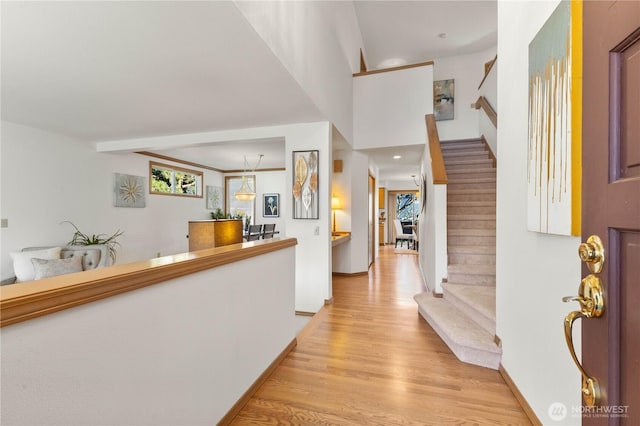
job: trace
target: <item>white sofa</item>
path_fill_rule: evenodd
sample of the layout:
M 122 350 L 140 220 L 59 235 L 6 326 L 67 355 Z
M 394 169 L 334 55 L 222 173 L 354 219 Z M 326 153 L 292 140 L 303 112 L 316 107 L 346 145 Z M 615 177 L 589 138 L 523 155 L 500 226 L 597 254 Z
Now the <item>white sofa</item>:
M 46 264 L 46 261 L 81 257 L 80 265 L 82 271 L 108 266 L 111 264 L 108 248 L 106 245 L 90 245 L 86 246 L 72 245 L 60 246 L 59 255 L 55 247 L 29 247 L 25 248 L 18 254 L 11 254 L 14 261 L 14 272 L 18 276 L 17 268 L 23 269 L 27 268 L 32 258 L 39 258 L 41 253 L 46 253 L 46 259 L 41 263 Z M 30 280 L 18 280 L 15 276 L 1 281 L 1 285 L 13 284 L 17 282 L 28 281 Z M 58 275 L 61 273 L 65 273 L 64 266 L 58 267 L 56 271 L 50 272 L 45 276 L 52 276 L 51 273 Z M 37 255 L 30 255 L 30 252 L 37 252 Z M 33 265 L 35 274 L 36 266 Z

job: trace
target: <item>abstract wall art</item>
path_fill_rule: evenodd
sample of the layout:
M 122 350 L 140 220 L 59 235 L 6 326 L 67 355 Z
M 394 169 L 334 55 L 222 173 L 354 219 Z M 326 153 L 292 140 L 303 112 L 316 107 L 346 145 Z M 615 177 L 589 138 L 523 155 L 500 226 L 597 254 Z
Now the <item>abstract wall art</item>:
M 448 79 L 446 80 L 442 80 L 434 81 L 433 85 L 434 115 L 436 121 L 449 120 L 454 120 L 454 92 L 455 84 L 454 79 Z
M 529 77 L 528 100 L 529 104 L 527 166 L 528 191 L 527 200 L 527 229 L 536 232 L 565 235 L 580 235 L 581 164 L 581 152 L 582 52 L 582 15 L 581 2 L 562 1 L 558 6 L 529 45 Z
M 318 150 L 312 150 L 310 151 L 293 151 L 293 158 L 293 219 L 319 219 L 318 174 Z

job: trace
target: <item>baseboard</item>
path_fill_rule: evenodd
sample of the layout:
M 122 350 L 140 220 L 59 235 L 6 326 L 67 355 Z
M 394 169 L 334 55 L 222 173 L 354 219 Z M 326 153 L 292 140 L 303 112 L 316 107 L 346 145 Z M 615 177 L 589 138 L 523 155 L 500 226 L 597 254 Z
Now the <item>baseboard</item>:
M 256 380 L 217 424 L 219 426 L 225 426 L 230 424 L 233 420 L 267 379 L 286 357 L 297 345 L 297 340 L 295 337 Z
M 365 271 L 361 272 L 350 273 L 336 272 L 332 272 L 332 276 L 351 277 L 364 275 L 368 275 L 368 271 Z
M 515 383 L 511 378 L 501 363 L 498 370 L 500 374 L 511 391 L 522 408 L 526 415 L 534 426 L 542 426 L 542 424 L 531 407 L 526 400 L 519 390 Z
M 333 303 L 333 296 L 328 299 L 325 299 L 324 301 L 324 305 L 332 305 Z
M 497 159 L 494 154 L 484 136 L 485 135 L 481 135 L 481 140 L 485 146 L 485 148 L 488 152 L 491 159 L 492 159 L 494 169 L 496 166 L 497 168 Z

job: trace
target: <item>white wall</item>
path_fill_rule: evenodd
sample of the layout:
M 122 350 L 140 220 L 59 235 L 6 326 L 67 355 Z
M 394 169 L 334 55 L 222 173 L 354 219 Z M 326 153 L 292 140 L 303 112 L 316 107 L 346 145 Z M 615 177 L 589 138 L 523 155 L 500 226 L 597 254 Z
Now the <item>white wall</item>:
M 296 311 L 317 312 L 332 295 L 331 276 L 331 219 L 330 196 L 333 165 L 332 156 L 332 126 L 327 122 L 284 126 L 285 136 L 285 148 L 287 158 L 292 158 L 292 151 L 309 150 L 319 150 L 318 163 L 318 183 L 319 219 L 315 220 L 305 219 L 293 219 L 291 213 L 287 214 L 286 223 L 287 235 L 298 239 L 296 250 Z M 292 195 L 293 167 L 288 164 L 286 175 L 287 188 L 286 193 Z
M 433 112 L 433 66 L 423 66 L 394 71 L 354 77 L 354 101 L 354 149 L 374 148 L 425 144 L 426 138 L 425 115 Z
M 212 425 L 217 423 L 269 365 L 295 337 L 294 290 L 294 247 L 193 274 L 2 328 L 1 399 L 3 425 L 87 425 L 91 424 L 128 425 Z
M 484 64 L 495 57 L 496 49 L 492 48 L 481 52 L 467 55 L 439 58 L 434 61 L 433 81 L 451 79 L 455 79 L 454 98 L 454 120 L 437 121 L 437 125 L 439 136 L 442 141 L 472 138 L 476 138 L 480 136 L 478 132 L 478 117 L 480 113 L 470 106 L 478 99 L 478 87 L 484 76 Z
M 575 295 L 581 278 L 577 248 L 581 239 L 526 231 L 528 95 L 528 45 L 557 5 L 557 1 L 547 2 L 498 2 L 498 56 L 500 63 L 500 73 L 498 81 L 498 114 L 500 122 L 498 133 L 500 144 L 498 155 L 497 189 L 497 335 L 502 339 L 503 347 L 502 364 L 514 381 L 543 424 L 555 424 L 548 414 L 549 406 L 554 402 L 564 403 L 569 410 L 580 405 L 580 376 L 568 353 L 563 333 L 563 320 L 565 315 L 576 307 L 561 302 L 561 296 Z M 563 421 L 563 425 L 580 424 L 581 420 L 570 416 Z M 578 353 L 580 346 L 580 330 L 574 330 Z
M 442 293 L 441 281 L 448 276 L 447 269 L 448 262 L 447 251 L 447 185 L 434 185 L 429 147 L 426 146 L 422 156 L 421 167 L 421 173 L 426 177 L 427 199 L 425 211 L 421 214 L 419 222 L 420 256 L 419 262 L 422 275 L 428 290 Z
M 353 79 L 353 119 L 354 149 L 377 148 L 392 146 L 413 145 L 424 144 L 426 139 L 426 130 L 424 122 L 424 116 L 433 112 L 433 69 L 430 65 L 394 71 L 360 76 Z
M 68 220 L 74 222 L 83 232 L 91 234 L 111 234 L 120 228 L 125 233 L 119 240 L 122 246 L 118 249 L 117 264 L 155 257 L 159 253 L 166 255 L 188 251 L 188 221 L 210 218 L 203 198 L 188 198 L 145 194 L 146 208 L 117 208 L 113 206 L 113 172 L 143 176 L 148 180 L 150 157 L 134 154 L 120 154 L 98 153 L 89 145 L 84 142 L 53 133 L 8 122 L 2 122 L 2 177 L 1 181 L 2 217 L 8 219 L 8 228 L 2 228 L 1 276 L 5 279 L 14 275 L 9 253 L 27 247 L 66 244 L 73 236 L 73 227 L 60 222 Z M 223 185 L 222 177 L 218 172 L 204 171 L 204 185 Z
M 274 1 L 258 2 L 234 1 L 239 10 L 329 121 L 335 125 L 348 141 L 352 141 L 352 74 L 359 71 L 359 50 L 363 43 L 352 2 L 280 2 Z

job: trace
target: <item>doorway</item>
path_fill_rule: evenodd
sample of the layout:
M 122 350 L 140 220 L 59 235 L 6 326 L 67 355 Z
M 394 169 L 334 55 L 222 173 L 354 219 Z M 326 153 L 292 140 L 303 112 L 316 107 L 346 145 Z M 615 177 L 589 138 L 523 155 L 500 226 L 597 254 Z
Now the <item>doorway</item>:
M 394 223 L 398 218 L 404 226 L 412 226 L 417 225 L 419 219 L 420 207 L 420 200 L 417 192 L 409 190 L 394 190 L 388 192 L 388 203 L 389 209 L 387 229 L 389 243 L 395 241 L 396 236 Z

